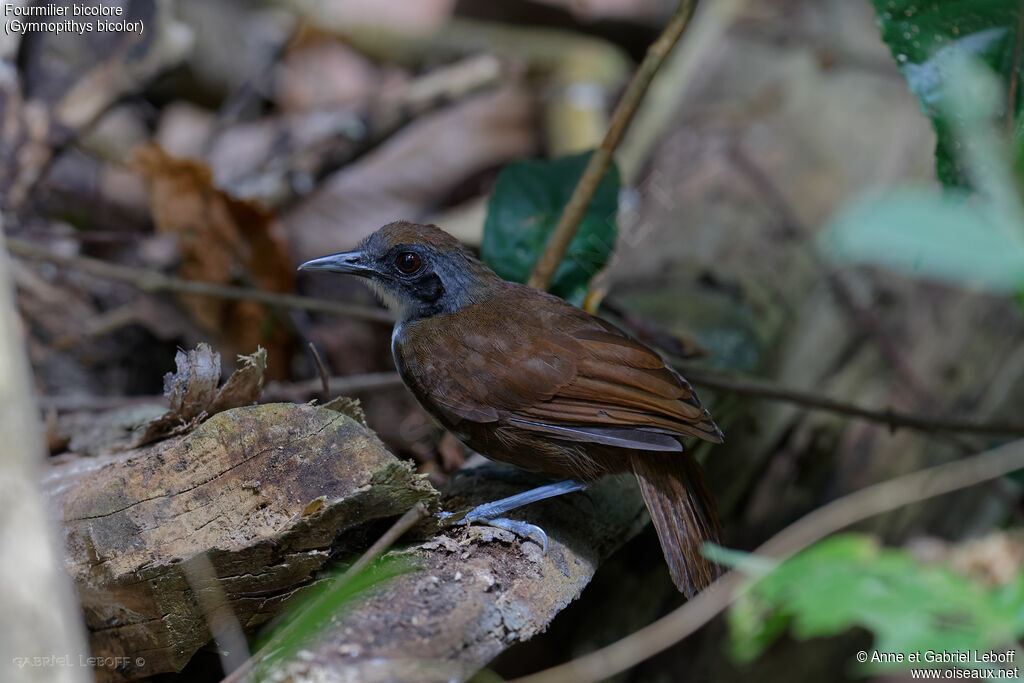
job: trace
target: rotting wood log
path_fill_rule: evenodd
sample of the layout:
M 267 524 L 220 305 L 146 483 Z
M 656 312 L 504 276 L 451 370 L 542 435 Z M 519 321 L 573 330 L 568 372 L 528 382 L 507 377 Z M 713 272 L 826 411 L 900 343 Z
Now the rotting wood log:
M 402 682 L 465 681 L 505 649 L 544 631 L 555 616 L 581 593 L 602 561 L 648 522 L 645 509 L 632 475 L 604 477 L 585 491 L 533 504 L 519 511 L 521 518 L 540 525 L 549 535 L 549 549 L 545 555 L 537 545 L 490 527 L 468 527 L 395 552 L 412 554 L 420 570 L 395 579 L 373 595 L 337 615 L 321 636 L 293 660 L 270 672 L 261 672 L 261 680 L 288 681 Z M 495 476 L 491 466 L 461 472 L 451 486 L 444 507 L 456 509 L 513 494 L 530 485 Z
M 358 552 L 365 544 L 366 529 L 375 522 L 401 514 L 421 500 L 431 504 L 439 495 L 423 478 L 389 452 L 369 428 L 344 413 L 311 405 L 271 404 L 220 411 L 190 433 L 136 449 L 94 457 L 61 456 L 44 479 L 43 485 L 63 522 L 66 568 L 73 578 L 83 606 L 94 657 L 120 657 L 118 667 L 96 669 L 99 680 L 119 680 L 181 670 L 197 650 L 212 640 L 204 613 L 185 576 L 182 561 L 206 552 L 238 623 L 249 633 L 279 612 L 287 599 L 309 583 L 333 552 Z

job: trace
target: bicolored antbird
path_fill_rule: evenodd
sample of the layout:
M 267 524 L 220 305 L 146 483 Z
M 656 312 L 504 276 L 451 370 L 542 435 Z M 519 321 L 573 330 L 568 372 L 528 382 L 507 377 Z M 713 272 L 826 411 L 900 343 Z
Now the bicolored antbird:
M 398 317 L 391 344 L 399 375 L 424 408 L 472 449 L 490 458 L 565 480 L 473 509 L 464 519 L 484 522 L 546 541 L 543 531 L 532 525 L 503 517 L 509 510 L 531 502 L 583 488 L 587 482 L 608 473 L 633 472 L 637 478 L 676 586 L 690 597 L 717 577 L 719 568 L 701 555 L 702 543 L 719 539 L 716 507 L 698 463 L 680 441 L 687 436 L 721 443 L 722 434 L 686 380 L 649 348 L 611 324 L 552 295 L 500 278 L 452 237 L 435 226 L 398 222 L 386 225 L 365 239 L 356 250 L 308 261 L 299 268 L 350 274 L 365 278 Z

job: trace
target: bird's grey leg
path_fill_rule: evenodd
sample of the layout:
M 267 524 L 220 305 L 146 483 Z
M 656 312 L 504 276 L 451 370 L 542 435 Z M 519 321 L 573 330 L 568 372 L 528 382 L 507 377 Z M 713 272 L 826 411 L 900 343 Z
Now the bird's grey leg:
M 570 479 L 545 485 L 489 503 L 482 504 L 471 510 L 454 522 L 467 524 L 478 522 L 509 531 L 521 537 L 529 538 L 541 545 L 543 552 L 547 553 L 548 539 L 546 533 L 536 525 L 503 517 L 507 512 L 525 505 L 568 493 L 582 490 L 587 486 L 582 482 Z M 459 513 L 442 512 L 439 516 L 442 522 L 459 515 Z

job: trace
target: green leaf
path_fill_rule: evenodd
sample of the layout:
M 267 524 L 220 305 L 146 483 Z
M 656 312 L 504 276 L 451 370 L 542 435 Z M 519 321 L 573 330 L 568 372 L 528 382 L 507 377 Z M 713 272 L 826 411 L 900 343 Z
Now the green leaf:
M 412 559 L 407 556 L 384 556 L 351 577 L 347 577 L 341 572 L 314 585 L 267 629 L 258 638 L 256 645 L 257 670 L 265 673 L 281 663 L 292 659 L 299 650 L 310 645 L 323 631 L 326 624 L 335 616 L 357 600 L 366 598 L 374 591 L 395 577 L 414 571 L 416 567 Z
M 1024 624 L 1024 585 L 1011 584 L 1000 589 L 988 589 L 941 566 L 921 564 L 904 550 L 880 548 L 872 538 L 856 534 L 843 534 L 823 540 L 779 565 L 776 570 L 756 581 L 737 601 L 729 613 L 731 654 L 740 662 L 755 659 L 787 626 L 798 640 L 835 635 L 860 625 L 875 634 L 874 649 L 879 652 L 908 654 L 930 650 L 965 651 L 1005 647 L 1013 643 Z M 906 666 L 891 663 L 873 666 L 880 668 Z M 971 663 L 959 665 L 984 668 L 985 664 Z
M 511 164 L 501 172 L 489 203 L 481 249 L 481 258 L 504 279 L 525 283 L 540 256 L 592 153 L 588 152 L 551 161 L 523 161 Z M 614 164 L 601 182 L 565 258 L 556 272 L 550 292 L 578 304 L 582 302 L 590 279 L 606 264 L 615 242 L 619 191 L 621 183 L 618 168 Z
M 778 566 L 778 562 L 773 560 L 748 553 L 723 547 L 714 543 L 706 542 L 702 548 L 702 554 L 711 561 L 721 565 L 736 569 L 749 576 L 765 576 Z
M 969 187 L 970 178 L 957 145 L 956 123 L 939 104 L 948 76 L 946 66 L 953 55 L 977 57 L 1000 76 L 1002 93 L 1014 93 L 1013 102 L 1004 96 L 993 114 L 1003 120 L 1019 121 L 1024 94 L 1024 81 L 1015 55 L 1021 48 L 1017 29 L 1020 3 L 1008 0 L 872 0 L 883 39 L 888 45 L 911 90 L 918 98 L 922 109 L 931 119 L 937 135 L 936 164 L 939 178 L 945 185 Z
M 824 231 L 823 246 L 832 257 L 838 260 L 874 263 L 901 269 L 910 273 L 1010 294 L 1019 291 L 1024 285 L 1024 234 L 1004 222 L 991 205 L 956 194 L 920 189 L 904 189 L 876 199 L 870 199 L 849 205 L 836 215 Z

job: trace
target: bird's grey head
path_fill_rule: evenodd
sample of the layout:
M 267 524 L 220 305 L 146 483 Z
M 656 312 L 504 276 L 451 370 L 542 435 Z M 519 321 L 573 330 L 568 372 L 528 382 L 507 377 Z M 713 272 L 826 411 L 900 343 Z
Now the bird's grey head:
M 364 239 L 353 251 L 323 257 L 302 263 L 299 270 L 319 270 L 356 275 L 365 278 L 400 320 L 404 321 L 454 312 L 483 298 L 489 287 L 500 281 L 491 270 L 477 259 L 453 237 L 436 226 L 399 221 L 384 226 Z

